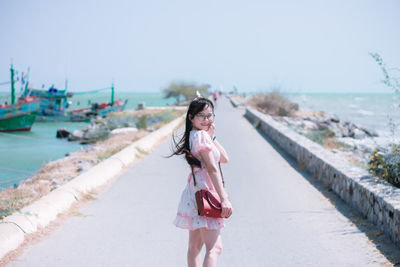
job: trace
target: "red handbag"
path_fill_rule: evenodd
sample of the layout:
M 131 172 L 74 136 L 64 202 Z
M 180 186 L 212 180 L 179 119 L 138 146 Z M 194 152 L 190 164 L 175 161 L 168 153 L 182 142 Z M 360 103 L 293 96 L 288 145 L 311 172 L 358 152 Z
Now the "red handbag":
M 221 201 L 219 196 L 217 192 L 214 190 L 205 189 L 197 190 L 197 186 L 195 177 L 194 175 L 193 166 L 191 166 L 192 170 L 193 179 L 195 188 L 195 195 L 197 206 L 197 208 L 199 216 L 203 216 L 217 218 L 224 218 L 221 216 L 222 212 Z M 220 164 L 219 162 L 219 167 L 223 184 L 225 186 L 221 168 Z

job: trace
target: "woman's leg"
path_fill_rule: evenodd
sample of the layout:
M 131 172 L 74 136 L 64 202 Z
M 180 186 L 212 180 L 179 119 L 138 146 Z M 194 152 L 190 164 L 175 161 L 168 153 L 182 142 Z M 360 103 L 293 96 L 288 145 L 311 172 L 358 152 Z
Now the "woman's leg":
M 204 243 L 202 239 L 201 229 L 197 229 L 195 230 L 189 230 L 189 241 L 187 257 L 188 265 L 190 267 L 200 267 L 201 262 L 200 255 L 201 250 Z
M 206 246 L 206 252 L 203 267 L 213 267 L 217 266 L 217 262 L 218 258 L 222 251 L 222 240 L 220 234 L 220 230 L 208 230 L 204 228 L 202 230 L 202 237 L 204 242 Z

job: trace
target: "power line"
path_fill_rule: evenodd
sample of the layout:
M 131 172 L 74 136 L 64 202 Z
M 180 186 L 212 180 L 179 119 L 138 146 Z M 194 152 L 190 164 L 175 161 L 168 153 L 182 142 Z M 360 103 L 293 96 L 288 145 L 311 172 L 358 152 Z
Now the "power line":
M 17 135 L 4 132 L 0 132 L 0 134 L 13 137 L 23 139 L 34 140 L 38 140 L 45 141 L 45 140 L 41 138 L 37 138 L 25 136 L 21 136 Z
M 4 170 L 12 172 L 21 173 L 31 175 L 35 174 L 34 173 L 26 171 L 15 169 L 3 167 L 0 166 L 0 170 Z
M 21 178 L 9 179 L 11 180 L 0 181 L 0 187 L 2 183 L 3 184 L 4 184 L 16 181 L 18 181 L 18 182 L 26 178 L 27 177 L 19 177 Z

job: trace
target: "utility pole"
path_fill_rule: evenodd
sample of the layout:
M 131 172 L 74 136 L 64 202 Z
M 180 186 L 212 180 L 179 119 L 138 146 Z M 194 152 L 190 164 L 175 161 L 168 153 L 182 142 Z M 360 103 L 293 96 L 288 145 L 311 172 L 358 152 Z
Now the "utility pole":
M 112 90 L 111 95 L 111 101 L 110 105 L 113 106 L 114 102 L 114 85 L 112 82 L 111 92 Z

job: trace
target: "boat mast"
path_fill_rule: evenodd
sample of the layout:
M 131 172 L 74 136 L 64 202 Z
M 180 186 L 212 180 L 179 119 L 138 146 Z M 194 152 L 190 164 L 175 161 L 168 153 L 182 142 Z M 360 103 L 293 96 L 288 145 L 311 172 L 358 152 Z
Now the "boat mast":
M 15 104 L 15 94 L 14 79 L 14 73 L 13 64 L 11 64 L 11 69 L 10 67 L 11 75 L 11 105 Z
M 114 85 L 112 82 L 111 93 L 111 103 L 110 103 L 112 107 L 114 104 Z

